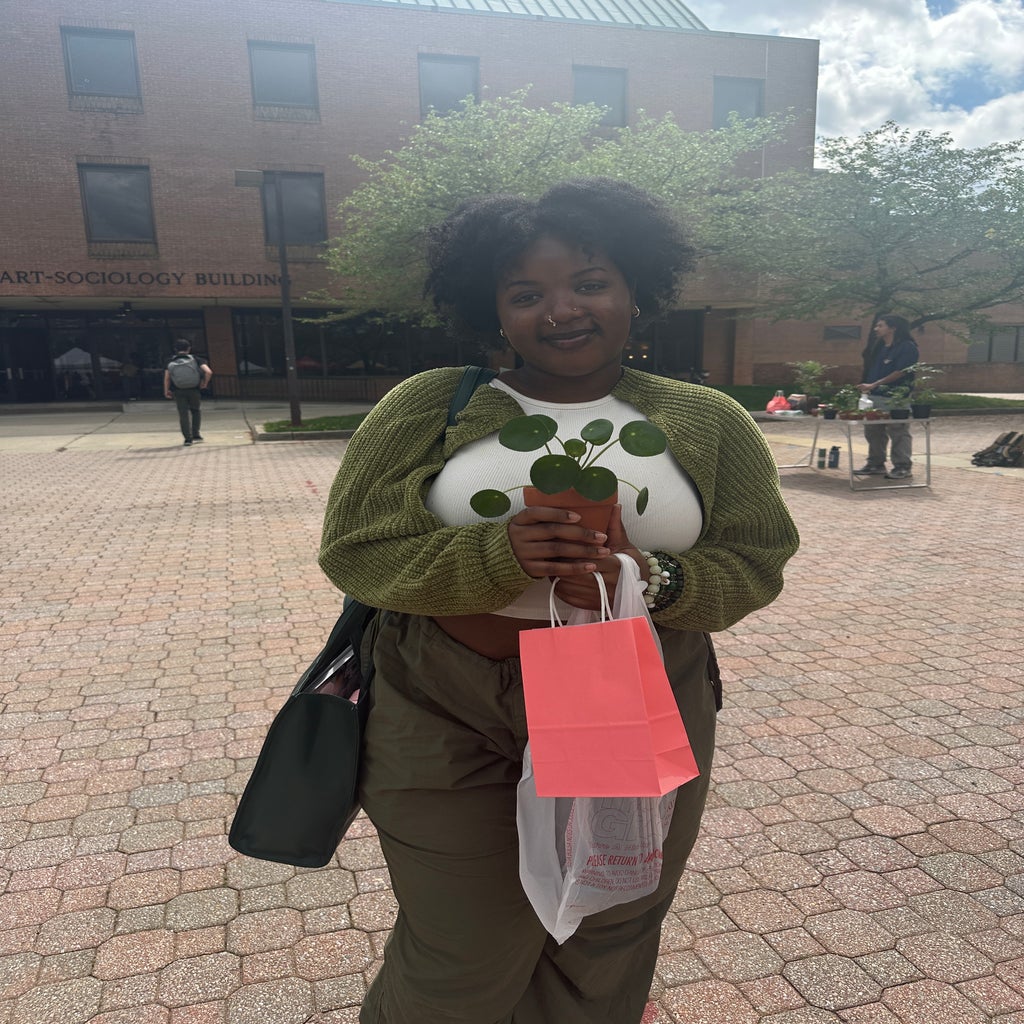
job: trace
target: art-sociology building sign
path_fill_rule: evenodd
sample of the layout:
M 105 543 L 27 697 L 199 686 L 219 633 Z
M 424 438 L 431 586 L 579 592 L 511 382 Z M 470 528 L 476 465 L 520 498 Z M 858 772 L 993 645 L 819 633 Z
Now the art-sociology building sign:
M 50 284 L 58 286 L 95 285 L 217 288 L 222 287 L 280 287 L 280 275 L 271 273 L 244 273 L 229 271 L 162 271 L 156 272 L 132 270 L 56 270 L 50 271 L 0 268 L 0 285 L 16 285 L 37 286 Z

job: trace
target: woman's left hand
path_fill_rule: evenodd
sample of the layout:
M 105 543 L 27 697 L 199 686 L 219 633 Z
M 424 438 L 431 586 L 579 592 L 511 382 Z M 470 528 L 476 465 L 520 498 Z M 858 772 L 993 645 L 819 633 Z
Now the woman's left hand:
M 622 524 L 621 505 L 617 505 L 612 508 L 606 545 L 612 552 L 608 557 L 596 560 L 597 570 L 605 582 L 610 602 L 614 601 L 615 590 L 621 569 L 621 564 L 615 554 L 622 553 L 630 555 L 640 567 L 642 579 L 646 579 L 650 571 L 645 558 L 629 539 Z M 555 589 L 556 596 L 574 607 L 590 610 L 599 610 L 601 606 L 598 585 L 593 573 L 569 577 L 560 577 Z

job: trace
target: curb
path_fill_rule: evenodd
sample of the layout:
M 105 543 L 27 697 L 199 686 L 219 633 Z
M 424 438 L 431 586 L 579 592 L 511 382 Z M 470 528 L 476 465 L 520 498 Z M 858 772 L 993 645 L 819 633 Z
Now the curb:
M 313 440 L 340 440 L 349 439 L 354 435 L 355 430 L 295 431 L 284 431 L 268 432 L 260 425 L 252 425 L 250 431 L 254 442 L 302 441 Z

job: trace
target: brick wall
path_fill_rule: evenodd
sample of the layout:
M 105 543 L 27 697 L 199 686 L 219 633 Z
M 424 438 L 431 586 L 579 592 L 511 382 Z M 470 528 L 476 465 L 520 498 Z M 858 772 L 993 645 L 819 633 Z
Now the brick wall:
M 0 52 L 5 72 L 5 101 L 0 116 L 6 221 L 0 267 L 29 274 L 23 281 L 0 282 L 0 298 L 148 300 L 185 305 L 274 303 L 278 293 L 275 284 L 245 285 L 243 275 L 277 273 L 264 247 L 259 191 L 234 187 L 236 167 L 323 172 L 329 212 L 361 180 L 350 154 L 376 157 L 398 143 L 419 116 L 417 53 L 478 55 L 484 95 L 502 94 L 531 83 L 537 103 L 571 99 L 573 63 L 628 68 L 628 105 L 658 116 L 670 110 L 684 127 L 700 131 L 711 126 L 714 74 L 767 77 L 766 108 L 804 110 L 788 144 L 768 155 L 768 167 L 806 163 L 811 143 L 818 45 L 812 41 L 713 33 L 683 33 L 313 0 L 152 0 L 128 7 L 115 0 L 77 0 L 74 6 L 20 4 L 8 9 Z M 159 256 L 99 259 L 88 255 L 75 164 L 81 160 L 132 159 L 150 166 Z M 133 30 L 141 79 L 143 114 L 69 110 L 60 32 L 61 24 Z M 320 123 L 262 121 L 254 119 L 247 45 L 249 39 L 315 44 Z M 294 291 L 298 294 L 330 284 L 317 264 L 293 265 Z M 129 284 L 123 274 L 166 275 Z M 104 271 L 123 275 L 110 282 L 98 276 Z

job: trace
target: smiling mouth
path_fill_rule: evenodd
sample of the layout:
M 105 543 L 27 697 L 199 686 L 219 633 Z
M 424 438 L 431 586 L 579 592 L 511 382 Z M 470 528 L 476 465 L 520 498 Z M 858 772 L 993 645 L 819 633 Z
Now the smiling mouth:
M 549 335 L 545 336 L 544 341 L 557 347 L 569 347 L 587 340 L 597 333 L 596 328 L 583 328 L 576 331 Z

